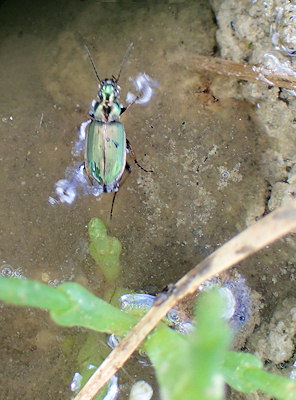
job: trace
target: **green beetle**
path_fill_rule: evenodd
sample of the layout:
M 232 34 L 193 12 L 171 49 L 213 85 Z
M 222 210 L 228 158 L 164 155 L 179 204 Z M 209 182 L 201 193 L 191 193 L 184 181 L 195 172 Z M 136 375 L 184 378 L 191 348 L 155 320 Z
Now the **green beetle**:
M 153 172 L 145 169 L 139 164 L 129 142 L 126 137 L 124 126 L 120 120 L 121 114 L 140 98 L 137 95 L 127 107 L 122 107 L 118 100 L 120 88 L 117 84 L 120 76 L 123 64 L 132 45 L 131 43 L 122 62 L 120 70 L 117 78 L 106 79 L 102 81 L 99 77 L 88 48 L 86 48 L 99 83 L 98 92 L 98 100 L 92 102 L 90 113 L 91 119 L 85 123 L 81 125 L 81 130 L 84 130 L 85 136 L 85 144 L 84 167 L 91 184 L 95 186 L 98 193 L 114 193 L 110 215 L 112 219 L 112 214 L 115 197 L 119 187 L 124 171 L 132 172 L 126 160 L 126 153 L 129 152 L 132 156 L 136 165 L 146 172 Z
M 122 108 L 116 100 L 118 93 L 118 87 L 116 81 L 107 79 L 99 85 L 99 100 L 94 103 L 90 112 L 91 120 L 86 131 L 85 160 L 85 170 L 92 184 L 95 183 L 102 187 L 102 192 L 113 192 L 118 190 L 120 180 L 126 167 L 126 150 L 127 144 L 124 126 L 120 121 L 120 116 L 122 112 Z

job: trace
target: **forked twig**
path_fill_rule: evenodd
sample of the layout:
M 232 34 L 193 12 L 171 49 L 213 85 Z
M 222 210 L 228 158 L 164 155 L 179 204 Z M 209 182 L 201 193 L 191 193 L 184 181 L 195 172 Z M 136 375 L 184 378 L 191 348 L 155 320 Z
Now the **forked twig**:
M 176 283 L 172 290 L 165 295 L 157 298 L 153 306 L 109 355 L 92 376 L 74 400 L 91 400 L 103 386 L 117 371 L 125 363 L 146 337 L 156 326 L 167 313 L 174 306 L 184 297 L 195 292 L 204 281 L 222 272 L 271 243 L 296 229 L 296 200 L 292 200 L 284 206 L 277 209 L 227 242 L 195 267 Z

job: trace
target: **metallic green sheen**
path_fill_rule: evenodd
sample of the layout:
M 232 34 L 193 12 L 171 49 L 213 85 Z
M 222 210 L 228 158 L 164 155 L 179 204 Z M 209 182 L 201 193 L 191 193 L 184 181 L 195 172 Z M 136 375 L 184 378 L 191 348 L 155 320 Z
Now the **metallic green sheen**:
M 117 121 L 107 122 L 102 122 L 93 120 L 90 124 L 87 130 L 86 148 L 85 155 L 85 162 L 88 175 L 101 185 L 106 185 L 116 183 L 121 177 L 124 171 L 126 163 L 126 141 L 124 127 L 122 123 Z

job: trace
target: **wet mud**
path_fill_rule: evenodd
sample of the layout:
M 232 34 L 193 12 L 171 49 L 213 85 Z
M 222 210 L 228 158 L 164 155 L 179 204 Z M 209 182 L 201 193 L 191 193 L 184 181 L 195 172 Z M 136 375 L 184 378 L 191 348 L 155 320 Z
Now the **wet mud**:
M 170 55 L 185 51 L 210 56 L 217 54 L 215 17 L 207 1 L 153 2 L 97 2 L 93 1 L 51 2 L 24 1 L 15 3 L 2 2 L 0 20 L 1 97 L 0 105 L 1 157 L 1 241 L 0 270 L 56 285 L 67 280 L 79 282 L 98 295 L 104 293 L 105 284 L 88 252 L 87 224 L 92 217 L 103 218 L 111 235 L 117 237 L 123 244 L 121 285 L 128 290 L 156 294 L 175 281 L 222 244 L 266 213 L 270 192 L 270 168 L 264 155 L 274 146 L 273 139 L 262 132 L 254 117 L 254 105 L 242 100 L 215 97 L 211 91 L 211 79 L 204 74 L 193 73 L 186 68 L 186 58 L 175 64 L 169 63 Z M 97 83 L 83 47 L 84 43 L 89 46 L 100 75 L 104 78 L 118 73 L 121 60 L 130 42 L 134 42 L 134 49 L 127 62 L 120 80 L 122 103 L 133 84 L 128 80 L 139 72 L 146 72 L 160 83 L 155 95 L 147 106 L 135 105 L 122 116 L 128 138 L 135 149 L 139 162 L 154 173 L 146 173 L 135 167 L 117 195 L 112 222 L 109 218 L 112 195 L 79 197 L 73 205 L 50 205 L 47 198 L 53 195 L 55 181 L 64 177 L 65 170 L 73 161 L 71 150 L 77 138 L 79 125 L 86 120 L 90 102 L 97 96 Z M 33 309 L 22 309 L 1 305 L 1 398 L 8 400 L 23 399 L 61 399 L 71 397 L 69 385 L 76 366 L 76 356 L 86 331 L 78 328 L 68 329 L 56 327 L 46 313 Z M 250 288 L 261 295 L 261 320 L 268 322 L 276 305 L 295 292 L 295 242 L 291 237 L 280 241 L 237 266 Z M 141 378 L 138 368 L 131 366 L 129 375 L 124 377 L 124 385 Z

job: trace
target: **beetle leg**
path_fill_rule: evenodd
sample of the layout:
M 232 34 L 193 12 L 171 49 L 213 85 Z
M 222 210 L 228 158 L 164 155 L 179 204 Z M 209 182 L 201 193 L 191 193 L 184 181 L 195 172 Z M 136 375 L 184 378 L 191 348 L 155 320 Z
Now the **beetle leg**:
M 115 199 L 118 192 L 119 191 L 115 191 L 113 196 L 111 208 L 110 213 L 110 220 L 112 220 L 113 211 Z M 126 161 L 125 169 L 128 173 L 129 175 L 132 171 L 132 169 L 130 165 Z M 120 183 L 120 189 L 124 183 L 129 176 L 128 174 Z
M 129 174 L 130 173 L 132 172 L 132 168 L 131 167 L 128 163 L 127 161 L 126 164 L 125 168 Z
M 126 107 L 121 107 L 121 114 L 130 108 L 130 106 L 132 106 L 140 97 L 141 96 L 136 96 L 134 100 L 130 103 L 128 103 Z
M 114 192 L 113 199 L 112 198 L 112 203 L 110 213 L 110 220 L 112 220 L 113 212 L 114 205 L 116 194 L 117 196 L 117 192 Z
M 127 149 L 130 153 L 133 158 L 136 165 L 141 169 L 146 172 L 155 172 L 152 170 L 147 170 L 140 165 L 136 158 L 136 155 L 128 139 L 126 139 L 126 147 Z

